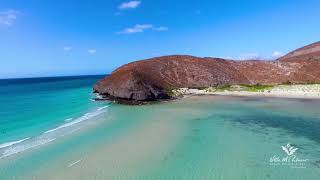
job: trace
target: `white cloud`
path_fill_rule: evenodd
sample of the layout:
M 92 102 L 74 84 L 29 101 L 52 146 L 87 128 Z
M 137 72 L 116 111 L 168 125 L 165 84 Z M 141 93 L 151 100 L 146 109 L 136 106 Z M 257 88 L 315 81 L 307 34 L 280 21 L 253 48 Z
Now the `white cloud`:
M 89 48 L 88 53 L 93 54 L 94 54 L 98 51 L 95 49 L 90 49 Z
M 241 55 L 237 58 L 235 59 L 242 60 L 256 60 L 261 59 L 261 57 L 259 53 L 246 53 Z
M 219 56 L 216 58 L 226 59 L 233 60 L 234 58 L 230 56 Z
M 70 46 L 67 46 L 63 47 L 63 50 L 66 51 L 71 51 L 72 49 L 72 47 Z
M 276 51 L 272 53 L 272 58 L 275 59 L 279 58 L 284 55 L 282 52 L 281 52 Z
M 1 11 L 0 12 L 0 25 L 4 25 L 9 26 L 13 25 L 16 20 L 19 13 L 18 11 L 14 10 L 13 10 L 9 9 L 11 10 Z
M 161 27 L 157 27 L 153 28 L 153 30 L 158 31 L 167 31 L 170 29 L 168 27 L 160 26 Z
M 168 29 L 168 27 L 161 26 L 159 27 L 154 27 L 154 25 L 150 24 L 138 24 L 133 27 L 129 28 L 126 28 L 122 31 L 117 33 L 120 34 L 126 34 L 141 33 L 145 31 L 146 30 L 163 31 L 167 31 Z
M 133 0 L 135 1 L 124 2 L 118 7 L 120 10 L 133 9 L 137 8 L 141 3 L 141 1 L 139 1 Z
M 152 29 L 153 27 L 153 25 L 151 24 L 139 24 L 135 25 L 135 26 L 131 28 L 127 28 L 120 32 L 118 33 L 122 34 L 126 34 L 139 33 L 143 32 L 148 29 Z
M 283 56 L 284 55 L 283 53 L 278 51 L 274 51 L 271 55 L 262 55 L 258 53 L 255 52 L 251 53 L 246 53 L 242 54 L 236 58 L 233 59 L 238 60 L 274 60 L 279 58 Z

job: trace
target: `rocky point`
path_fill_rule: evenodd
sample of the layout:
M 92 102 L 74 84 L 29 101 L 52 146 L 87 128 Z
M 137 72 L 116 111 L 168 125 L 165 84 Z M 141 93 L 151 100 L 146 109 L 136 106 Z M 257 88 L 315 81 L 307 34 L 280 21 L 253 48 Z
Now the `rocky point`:
M 138 61 L 127 64 L 113 71 L 111 75 L 107 76 L 95 84 L 94 91 L 107 99 L 112 99 L 120 101 L 132 102 L 137 101 L 150 101 L 162 99 L 170 99 L 170 90 L 180 88 L 199 88 L 228 85 L 245 84 L 280 84 L 284 83 L 301 84 L 320 82 L 320 41 L 294 51 L 276 60 L 271 61 L 263 60 L 249 60 L 243 61 L 227 60 L 219 58 L 204 58 L 182 55 L 165 56 Z

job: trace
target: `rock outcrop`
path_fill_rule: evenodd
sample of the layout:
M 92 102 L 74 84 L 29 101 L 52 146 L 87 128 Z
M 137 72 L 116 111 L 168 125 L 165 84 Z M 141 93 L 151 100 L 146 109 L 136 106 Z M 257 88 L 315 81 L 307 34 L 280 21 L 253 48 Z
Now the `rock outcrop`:
M 216 86 L 240 84 L 268 84 L 295 83 L 299 84 L 306 83 L 320 82 L 320 43 L 314 43 L 314 44 L 298 49 L 279 59 L 274 61 L 251 60 L 245 61 L 236 61 L 217 58 L 201 58 L 197 57 L 180 55 L 159 57 L 150 59 L 133 62 L 125 65 L 115 70 L 111 75 L 106 77 L 95 84 L 94 91 L 105 97 L 118 100 L 149 101 L 170 98 L 170 90 L 178 88 L 188 87 L 197 88 Z

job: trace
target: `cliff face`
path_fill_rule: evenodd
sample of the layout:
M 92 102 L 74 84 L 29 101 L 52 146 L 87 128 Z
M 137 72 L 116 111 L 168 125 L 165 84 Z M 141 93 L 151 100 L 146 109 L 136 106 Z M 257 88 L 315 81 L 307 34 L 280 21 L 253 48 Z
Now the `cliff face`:
M 197 88 L 204 87 L 224 85 L 243 84 L 279 84 L 290 81 L 292 83 L 299 83 L 320 82 L 320 43 L 316 43 L 292 52 L 278 60 L 272 61 L 260 61 L 256 60 L 244 61 L 235 61 L 216 58 L 201 58 L 190 56 L 167 56 L 138 61 L 127 64 L 115 70 L 112 74 L 97 82 L 94 87 L 94 91 L 102 95 L 118 99 L 122 99 L 142 101 L 169 98 L 168 90 L 176 88 L 189 87 L 193 87 Z

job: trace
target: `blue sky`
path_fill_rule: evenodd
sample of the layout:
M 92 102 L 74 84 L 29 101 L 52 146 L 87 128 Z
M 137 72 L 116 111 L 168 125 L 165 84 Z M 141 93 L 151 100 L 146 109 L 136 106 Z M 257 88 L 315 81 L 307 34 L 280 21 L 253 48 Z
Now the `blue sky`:
M 123 0 L 0 0 L 0 78 L 73 75 L 84 74 L 105 74 L 126 63 L 137 60 L 157 56 L 175 54 L 185 54 L 197 56 L 225 57 L 238 59 L 255 57 L 270 58 L 281 55 L 301 46 L 320 40 L 320 17 L 320 0 L 187 0 L 139 0 L 135 1 Z

